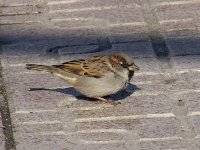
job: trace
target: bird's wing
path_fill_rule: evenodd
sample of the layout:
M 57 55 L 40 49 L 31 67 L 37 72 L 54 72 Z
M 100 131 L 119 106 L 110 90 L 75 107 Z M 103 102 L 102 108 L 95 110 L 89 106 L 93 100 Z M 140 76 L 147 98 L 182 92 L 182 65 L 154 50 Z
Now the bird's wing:
M 100 78 L 106 74 L 107 72 L 111 71 L 110 67 L 107 64 L 105 58 L 107 56 L 103 56 L 103 55 L 101 56 L 95 56 L 91 57 L 88 59 L 83 59 L 75 60 L 63 63 L 64 64 L 58 65 L 54 65 L 54 67 L 59 68 L 63 70 L 80 76 L 84 76 L 91 77 Z

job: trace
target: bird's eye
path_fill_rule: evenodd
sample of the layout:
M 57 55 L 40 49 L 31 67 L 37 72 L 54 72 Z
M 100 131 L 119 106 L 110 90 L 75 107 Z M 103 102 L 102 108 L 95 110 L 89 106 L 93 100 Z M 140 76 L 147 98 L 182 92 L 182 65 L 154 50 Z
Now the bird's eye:
M 127 62 L 126 61 L 122 61 L 121 63 L 120 61 L 121 66 L 125 68 L 127 68 L 129 66 Z

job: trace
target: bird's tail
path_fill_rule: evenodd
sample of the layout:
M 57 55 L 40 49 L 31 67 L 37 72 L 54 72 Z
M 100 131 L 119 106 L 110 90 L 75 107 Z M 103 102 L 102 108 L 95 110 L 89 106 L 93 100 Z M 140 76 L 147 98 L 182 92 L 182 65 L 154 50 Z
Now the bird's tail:
M 42 71 L 46 72 L 51 73 L 63 79 L 64 79 L 73 84 L 76 80 L 77 79 L 73 77 L 73 75 L 68 72 L 65 71 L 57 67 L 53 66 L 42 65 L 34 64 L 26 64 L 26 69 L 33 70 Z
M 58 69 L 52 66 L 43 65 L 33 64 L 26 64 L 26 69 L 31 70 L 43 71 L 51 73 L 55 73 L 58 72 Z

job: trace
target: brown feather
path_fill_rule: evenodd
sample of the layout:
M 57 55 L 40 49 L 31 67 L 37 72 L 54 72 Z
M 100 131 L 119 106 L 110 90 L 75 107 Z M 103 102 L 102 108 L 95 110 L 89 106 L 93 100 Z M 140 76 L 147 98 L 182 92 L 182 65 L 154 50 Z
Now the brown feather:
M 104 56 L 94 56 L 90 58 L 85 60 L 83 59 L 75 60 L 63 63 L 64 64 L 58 65 L 54 65 L 54 67 L 62 69 L 65 71 L 73 73 L 77 75 L 84 76 L 99 78 L 100 78 L 105 75 L 106 71 L 107 72 L 112 70 L 106 65 L 106 60 L 102 57 L 106 57 Z

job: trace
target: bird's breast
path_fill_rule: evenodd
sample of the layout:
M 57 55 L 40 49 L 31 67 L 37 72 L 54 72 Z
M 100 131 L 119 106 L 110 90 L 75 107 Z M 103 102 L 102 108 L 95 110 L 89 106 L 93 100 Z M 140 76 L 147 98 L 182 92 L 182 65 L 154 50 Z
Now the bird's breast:
M 129 81 L 128 80 L 123 78 L 119 76 L 115 76 L 114 74 L 107 74 L 107 75 L 101 78 L 96 78 L 88 77 L 80 78 L 78 82 L 74 87 L 81 93 L 86 96 L 91 97 L 100 97 L 110 95 L 115 93 L 121 90 L 127 86 Z

